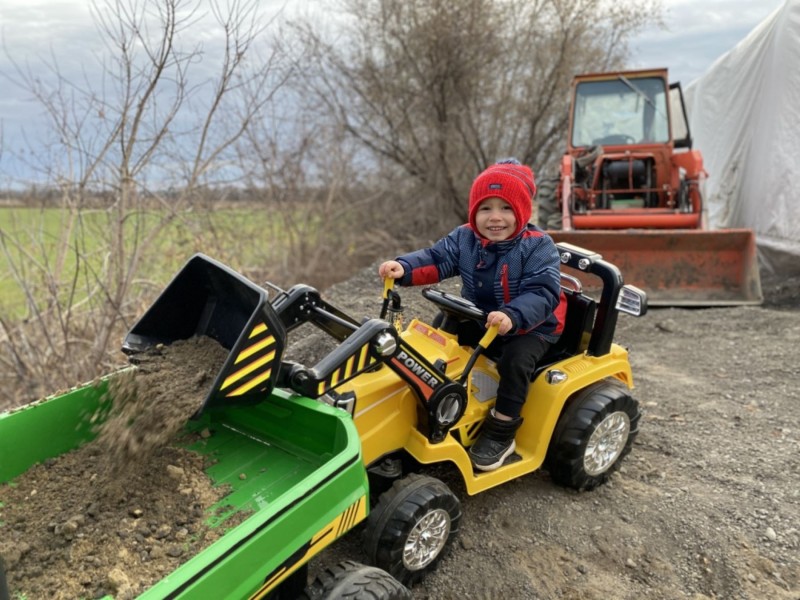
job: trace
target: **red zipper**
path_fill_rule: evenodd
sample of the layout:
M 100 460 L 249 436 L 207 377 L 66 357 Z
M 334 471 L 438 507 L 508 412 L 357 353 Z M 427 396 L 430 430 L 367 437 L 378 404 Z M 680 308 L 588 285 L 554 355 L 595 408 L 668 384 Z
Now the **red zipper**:
M 510 294 L 508 279 L 508 263 L 502 265 L 500 275 L 504 296 L 504 303 L 509 303 L 511 299 Z

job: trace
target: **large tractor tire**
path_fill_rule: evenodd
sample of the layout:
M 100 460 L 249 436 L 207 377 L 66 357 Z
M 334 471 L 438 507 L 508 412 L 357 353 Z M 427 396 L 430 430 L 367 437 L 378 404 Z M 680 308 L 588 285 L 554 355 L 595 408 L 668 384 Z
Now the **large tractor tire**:
M 351 561 L 343 562 L 320 573 L 308 587 L 301 598 L 311 600 L 412 600 L 411 591 L 386 572 L 378 568 L 367 566 Z
M 555 483 L 578 490 L 590 490 L 605 482 L 613 472 L 619 468 L 621 460 L 630 452 L 634 440 L 637 435 L 641 414 L 638 402 L 631 396 L 627 386 L 611 378 L 593 384 L 575 394 L 568 403 L 557 424 L 547 453 L 545 465 Z
M 435 478 L 418 474 L 412 474 L 395 482 L 391 488 L 380 497 L 377 504 L 368 517 L 365 535 L 366 549 L 371 562 L 385 570 L 405 585 L 411 585 L 420 580 L 425 573 L 434 570 L 457 533 L 462 515 L 460 501 L 444 483 Z
M 546 178 L 537 182 L 537 192 L 535 198 L 537 206 L 537 224 L 540 228 L 548 230 L 558 230 L 562 229 L 562 215 L 556 199 L 556 189 L 560 182 L 559 178 Z

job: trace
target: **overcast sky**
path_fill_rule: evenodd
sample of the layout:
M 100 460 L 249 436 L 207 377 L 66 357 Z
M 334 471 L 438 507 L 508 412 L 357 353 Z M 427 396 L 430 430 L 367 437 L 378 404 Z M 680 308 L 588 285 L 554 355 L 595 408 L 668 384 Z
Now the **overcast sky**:
M 641 33 L 631 44 L 632 56 L 631 66 L 639 68 L 652 67 L 668 67 L 672 81 L 680 81 L 684 88 L 708 69 L 715 60 L 731 49 L 756 26 L 779 7 L 784 5 L 786 0 L 663 0 L 665 29 L 651 28 Z
M 662 0 L 666 30 L 651 28 L 633 40 L 634 66 L 668 66 L 686 84 L 698 76 L 720 56 L 747 35 L 749 31 L 778 7 L 786 0 Z M 75 46 L 76 54 L 85 51 L 95 31 L 88 8 L 89 0 L 0 0 L 0 29 L 7 48 L 17 57 L 33 54 L 51 46 L 57 48 Z M 288 6 L 307 4 L 306 0 L 261 0 L 261 5 Z M 6 61 L 2 56 L 0 66 Z
M 631 41 L 632 59 L 630 66 L 635 68 L 668 67 L 672 81 L 680 81 L 685 87 L 704 72 L 714 61 L 736 45 L 756 26 L 787 0 L 663 0 L 665 29 L 650 28 Z M 0 72 L 9 72 L 8 54 L 18 63 L 39 64 L 42 57 L 56 58 L 62 73 L 80 73 L 86 66 L 96 64 L 90 56 L 103 51 L 88 7 L 89 0 L 0 0 L 0 36 L 4 46 L 0 54 Z M 0 78 L 0 124 L 6 146 L 18 136 L 22 124 L 30 131 L 39 107 L 28 99 L 24 92 Z M 261 0 L 262 5 L 279 7 L 286 4 L 291 10 L 308 4 L 307 0 Z M 8 153 L 0 160 L 8 160 Z M 208 45 L 214 40 L 203 40 Z

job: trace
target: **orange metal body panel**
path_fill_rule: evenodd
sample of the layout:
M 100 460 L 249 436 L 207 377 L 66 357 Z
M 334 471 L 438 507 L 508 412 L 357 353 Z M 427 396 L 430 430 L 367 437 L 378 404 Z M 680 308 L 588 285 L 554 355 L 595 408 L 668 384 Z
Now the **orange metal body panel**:
M 715 231 L 686 230 L 682 231 L 637 230 L 549 231 L 555 242 L 568 242 L 595 251 L 620 268 L 625 277 L 625 281 L 645 290 L 648 295 L 648 304 L 655 306 L 718 306 L 752 304 L 760 304 L 763 300 L 756 258 L 755 237 L 751 229 L 734 229 Z
M 691 150 L 686 152 L 676 153 L 671 156 L 671 161 L 674 166 L 685 169 L 687 178 L 697 178 L 705 175 L 702 154 L 697 150 Z

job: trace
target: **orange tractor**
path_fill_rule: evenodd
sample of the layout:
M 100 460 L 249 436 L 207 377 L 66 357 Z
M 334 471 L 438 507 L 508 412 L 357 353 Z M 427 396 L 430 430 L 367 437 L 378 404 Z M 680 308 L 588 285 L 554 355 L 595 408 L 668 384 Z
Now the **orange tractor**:
M 680 84 L 669 84 L 666 68 L 579 75 L 573 81 L 567 146 L 557 180 L 543 181 L 537 199 L 539 206 L 539 223 L 557 241 L 593 249 L 626 273 L 626 281 L 645 290 L 652 306 L 718 306 L 762 303 L 754 232 L 748 229 L 708 230 L 700 184 L 705 175 L 701 152 L 693 148 Z

